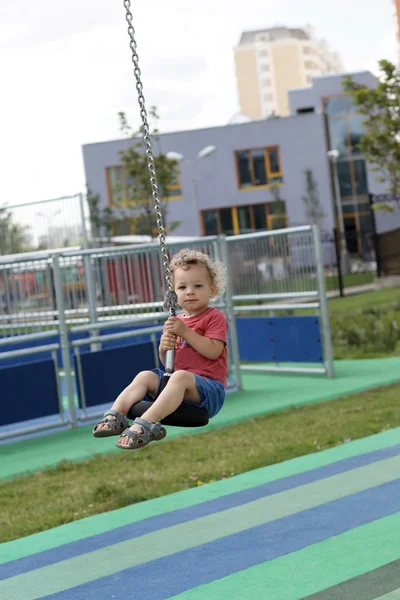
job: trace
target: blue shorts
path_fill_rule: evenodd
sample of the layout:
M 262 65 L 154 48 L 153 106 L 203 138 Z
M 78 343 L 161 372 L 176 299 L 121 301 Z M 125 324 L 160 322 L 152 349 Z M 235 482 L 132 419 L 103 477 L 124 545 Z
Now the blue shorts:
M 222 408 L 225 398 L 225 390 L 224 385 L 220 382 L 194 374 L 193 374 L 196 380 L 196 386 L 200 396 L 200 403 L 183 401 L 184 404 L 188 404 L 193 406 L 206 407 L 207 409 L 209 418 L 214 417 Z M 164 373 L 161 369 L 152 369 L 152 371 L 158 375 L 160 381 L 157 395 L 159 394 L 161 383 Z M 150 395 L 146 395 L 145 400 L 150 401 L 155 401 Z

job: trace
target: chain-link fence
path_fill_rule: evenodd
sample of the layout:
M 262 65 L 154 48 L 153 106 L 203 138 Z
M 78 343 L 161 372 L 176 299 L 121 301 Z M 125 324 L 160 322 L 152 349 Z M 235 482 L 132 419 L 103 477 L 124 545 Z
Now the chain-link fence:
M 85 197 L 81 194 L 53 199 L 15 205 L 5 205 L 0 208 L 0 255 L 4 256 L 36 251 L 76 247 L 89 248 L 90 226 L 89 212 Z

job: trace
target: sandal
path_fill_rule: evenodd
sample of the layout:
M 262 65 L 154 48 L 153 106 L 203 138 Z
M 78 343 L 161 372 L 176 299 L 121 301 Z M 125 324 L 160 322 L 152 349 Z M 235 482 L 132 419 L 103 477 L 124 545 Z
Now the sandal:
M 118 448 L 131 450 L 132 449 L 142 448 L 152 441 L 157 441 L 163 439 L 166 435 L 166 429 L 159 423 L 152 423 L 138 417 L 133 421 L 142 427 L 143 431 L 141 432 L 133 431 L 128 428 L 121 433 L 121 437 L 125 436 L 129 438 L 129 444 L 122 444 L 118 441 L 116 445 Z
M 104 418 L 97 423 L 94 427 L 92 432 L 94 436 L 100 438 L 107 437 L 115 435 L 120 435 L 128 426 L 129 428 L 129 423 L 125 416 L 124 416 L 117 411 L 112 409 L 106 411 L 103 416 Z M 108 424 L 108 428 L 104 428 L 98 429 L 98 426 L 103 423 Z M 114 417 L 116 418 L 109 418 Z

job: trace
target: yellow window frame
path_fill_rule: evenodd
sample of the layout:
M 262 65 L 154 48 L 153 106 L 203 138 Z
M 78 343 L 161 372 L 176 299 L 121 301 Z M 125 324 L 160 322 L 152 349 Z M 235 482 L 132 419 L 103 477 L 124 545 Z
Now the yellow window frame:
M 203 235 L 206 235 L 205 226 L 204 213 L 212 210 L 216 212 L 217 229 L 217 233 L 221 234 L 221 228 L 220 209 L 230 209 L 232 216 L 232 223 L 234 235 L 240 234 L 238 211 L 239 206 L 232 206 L 230 207 L 218 207 L 206 209 L 206 211 L 201 211 L 201 219 Z M 287 227 L 288 217 L 287 213 L 270 214 L 269 211 L 270 202 L 261 203 L 265 206 L 266 219 L 265 222 L 267 230 L 273 230 L 272 223 L 277 219 L 284 219 L 285 223 L 285 227 Z M 255 232 L 255 224 L 253 207 L 259 204 L 253 204 L 247 205 L 250 210 L 250 221 L 251 227 Z
M 258 186 L 254 184 L 255 178 L 253 158 L 251 152 L 258 150 L 263 150 L 264 154 L 264 158 L 265 168 L 268 180 L 275 177 L 283 177 L 283 173 L 280 148 L 279 145 L 265 147 L 247 148 L 235 151 L 235 165 L 237 185 L 239 191 L 243 192 L 251 190 L 269 188 L 273 186 L 282 186 L 284 183 L 266 183 L 268 184 Z M 241 187 L 240 182 L 238 155 L 241 152 L 249 152 L 249 163 L 252 185 L 248 187 Z M 277 150 L 280 170 L 276 172 L 272 172 L 271 169 L 269 151 L 272 150 Z
M 127 172 L 123 165 L 116 165 L 114 166 L 106 167 L 106 177 L 108 196 L 108 202 L 109 206 L 116 205 L 113 201 L 113 193 L 111 179 L 111 170 L 113 169 L 120 170 L 121 176 L 121 191 L 122 201 L 117 204 L 118 206 L 127 207 L 131 206 L 132 201 L 127 199 Z M 173 195 L 161 198 L 164 201 L 180 199 L 183 197 L 182 191 L 181 174 L 179 171 L 178 178 L 178 183 L 166 185 L 166 189 L 169 191 L 180 190 L 180 194 Z

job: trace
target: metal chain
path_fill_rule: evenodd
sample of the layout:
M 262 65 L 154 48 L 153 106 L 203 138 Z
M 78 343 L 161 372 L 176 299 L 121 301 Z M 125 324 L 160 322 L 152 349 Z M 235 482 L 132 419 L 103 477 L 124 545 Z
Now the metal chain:
M 169 260 L 165 237 L 165 232 L 159 196 L 159 190 L 152 147 L 152 144 L 145 105 L 145 99 L 143 93 L 143 85 L 141 79 L 141 72 L 139 66 L 139 60 L 134 28 L 132 24 L 133 19 L 130 0 L 124 0 L 124 5 L 126 13 L 126 20 L 128 24 L 128 32 L 130 40 L 130 46 L 132 53 L 132 60 L 136 82 L 136 86 L 144 139 L 146 150 L 150 180 L 158 230 L 164 275 L 166 287 L 166 295 L 164 303 L 164 309 L 174 316 L 177 306 L 177 297 L 173 289 L 172 281 L 172 277 L 169 265 Z

